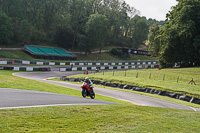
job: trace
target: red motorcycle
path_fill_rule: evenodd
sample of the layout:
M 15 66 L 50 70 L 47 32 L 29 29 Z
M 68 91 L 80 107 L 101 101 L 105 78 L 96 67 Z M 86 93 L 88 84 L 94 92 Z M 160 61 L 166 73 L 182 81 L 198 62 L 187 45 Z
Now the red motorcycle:
M 93 99 L 95 98 L 95 93 L 93 89 L 94 87 L 93 86 L 91 87 L 85 82 L 83 82 L 82 86 L 81 84 L 82 91 L 82 95 L 85 99 L 86 96 L 90 96 L 92 100 Z

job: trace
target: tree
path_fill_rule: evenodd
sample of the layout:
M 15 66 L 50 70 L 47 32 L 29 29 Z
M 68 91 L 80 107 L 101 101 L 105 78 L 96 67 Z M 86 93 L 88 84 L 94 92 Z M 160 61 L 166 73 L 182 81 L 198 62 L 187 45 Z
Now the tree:
M 194 56 L 195 58 L 194 59 L 197 66 L 200 65 L 200 35 L 196 36 L 196 38 L 195 36 L 193 45 L 195 50 L 195 55 Z
M 132 18 L 140 12 L 134 8 L 129 6 L 124 0 L 0 0 L 0 9 L 11 19 L 10 23 L 14 29 L 14 34 L 13 43 L 30 43 L 39 44 L 43 43 L 48 44 L 53 44 L 54 42 L 53 36 L 57 33 L 59 27 L 70 29 L 70 31 L 73 36 L 72 44 L 66 45 L 59 45 L 65 47 L 71 46 L 72 51 L 79 46 L 78 45 L 77 36 L 81 34 L 88 38 L 90 38 L 89 34 L 86 34 L 87 23 L 90 19 L 90 15 L 95 14 L 103 15 L 107 19 L 106 28 L 106 35 L 103 35 L 102 40 L 95 42 L 100 50 L 100 52 L 105 42 L 108 45 L 113 45 L 124 46 L 124 44 L 133 44 L 132 36 L 131 23 Z M 86 44 L 90 47 L 90 43 Z M 96 47 L 93 42 L 94 48 Z
M 145 40 L 147 40 L 149 31 L 149 27 L 145 18 L 139 16 L 135 16 L 131 21 L 132 25 L 131 37 L 132 45 L 130 47 L 138 48 L 140 45 L 144 44 Z
M 73 40 L 73 36 L 74 36 L 72 31 L 69 29 L 65 27 L 58 27 L 56 32 L 54 36 L 54 41 L 56 45 L 66 48 L 71 48 L 72 46 Z
M 156 24 L 154 24 L 150 29 L 149 36 L 148 34 L 149 47 L 149 51 L 151 51 L 153 55 L 154 56 L 158 56 L 159 55 L 160 47 L 160 37 L 159 39 L 160 35 L 159 37 L 160 31 L 160 29 L 158 25 Z
M 98 14 L 94 14 L 90 15 L 88 22 L 86 24 L 86 33 L 89 41 L 89 45 L 91 49 L 96 48 L 94 47 L 98 47 L 100 51 L 100 54 L 105 42 L 106 36 L 108 29 L 109 20 L 107 19 L 105 15 L 103 15 L 96 13 Z
M 13 30 L 11 22 L 11 18 L 8 17 L 5 13 L 1 12 L 0 13 L 0 44 L 7 44 L 11 43 L 13 35 L 14 35 L 13 32 Z
M 200 54 L 199 53 L 198 40 L 200 33 L 200 1 L 198 0 L 177 0 L 180 2 L 176 6 L 172 8 L 173 10 L 167 14 L 167 18 L 163 27 L 160 28 L 159 37 L 160 35 L 160 42 L 156 42 L 156 43 L 160 43 L 159 60 L 167 64 L 173 64 L 176 62 L 180 62 L 181 64 L 186 66 L 190 66 L 194 64 L 199 64 L 199 55 L 198 59 L 196 56 Z
M 83 30 L 86 23 L 90 14 L 92 14 L 92 11 L 93 1 L 87 0 L 73 0 L 69 3 L 71 4 L 70 7 L 70 12 L 69 12 L 71 15 L 71 21 L 70 21 L 72 29 L 74 34 L 72 47 L 72 51 L 73 51 L 77 37 L 80 33 L 84 32 Z
M 17 42 L 22 43 L 26 43 L 30 42 L 30 41 L 32 34 L 32 27 L 30 23 L 29 24 L 28 20 L 25 19 L 21 21 L 17 21 L 17 22 L 14 28 L 14 41 Z
M 87 54 L 91 52 L 91 47 L 87 44 L 89 44 L 88 41 L 89 43 L 87 36 L 84 34 L 78 34 L 77 39 L 78 43 L 78 47 L 81 52 L 85 52 L 85 56 L 87 56 Z

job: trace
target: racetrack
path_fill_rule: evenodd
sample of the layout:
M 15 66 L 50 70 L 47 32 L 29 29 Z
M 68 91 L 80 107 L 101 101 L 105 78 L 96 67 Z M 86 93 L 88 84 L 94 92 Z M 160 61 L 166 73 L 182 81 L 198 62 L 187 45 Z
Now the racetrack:
M 34 107 L 51 106 L 70 105 L 80 105 L 99 104 L 114 104 L 110 102 L 108 102 L 103 101 L 88 99 L 90 98 L 85 98 L 72 96 L 57 94 L 46 92 L 35 91 L 25 90 L 14 89 L 4 88 L 0 88 L 0 109 L 22 108 L 29 107 Z
M 161 107 L 165 108 L 182 109 L 187 110 L 200 111 L 199 109 L 197 109 L 187 106 L 171 102 L 154 98 L 142 95 L 131 93 L 126 92 L 122 91 L 112 90 L 101 88 L 99 88 L 95 87 L 95 93 L 98 94 L 111 97 L 122 100 L 131 102 L 131 103 L 144 106 Z M 74 89 L 79 90 L 81 90 L 80 85 L 68 83 L 66 82 L 61 82 L 49 80 L 44 80 L 51 77 L 57 77 L 66 76 L 83 73 L 84 72 L 57 72 L 53 71 L 51 72 L 45 72 L 39 73 L 35 72 L 23 73 L 16 73 L 13 75 L 17 76 L 30 79 L 39 81 L 43 82 L 57 85 Z

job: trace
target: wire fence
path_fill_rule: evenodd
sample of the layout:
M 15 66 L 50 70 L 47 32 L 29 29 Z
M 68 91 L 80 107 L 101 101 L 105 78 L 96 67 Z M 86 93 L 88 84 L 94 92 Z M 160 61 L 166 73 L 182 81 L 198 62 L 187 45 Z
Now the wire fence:
M 172 73 L 168 72 L 162 72 L 157 70 L 151 71 L 153 72 L 148 71 L 136 70 L 126 70 L 124 71 L 115 71 L 105 72 L 103 71 L 99 73 L 93 72 L 94 76 L 95 75 L 111 78 L 113 77 L 118 78 L 123 80 L 123 78 L 129 79 L 132 80 L 136 79 L 151 80 L 164 81 L 162 82 L 167 81 L 179 83 L 182 82 L 189 84 L 196 85 L 196 84 L 200 84 L 200 76 L 197 74 L 178 73 L 176 72 Z

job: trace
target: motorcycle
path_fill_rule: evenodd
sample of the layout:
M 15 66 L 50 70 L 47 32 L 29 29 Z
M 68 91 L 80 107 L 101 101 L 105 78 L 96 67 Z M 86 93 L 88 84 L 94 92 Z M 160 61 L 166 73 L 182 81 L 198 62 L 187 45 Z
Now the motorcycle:
M 82 86 L 81 84 L 82 91 L 82 95 L 85 99 L 86 96 L 90 96 L 91 99 L 94 99 L 95 97 L 95 93 L 93 89 L 94 87 L 93 86 L 91 87 L 85 82 L 83 82 Z

